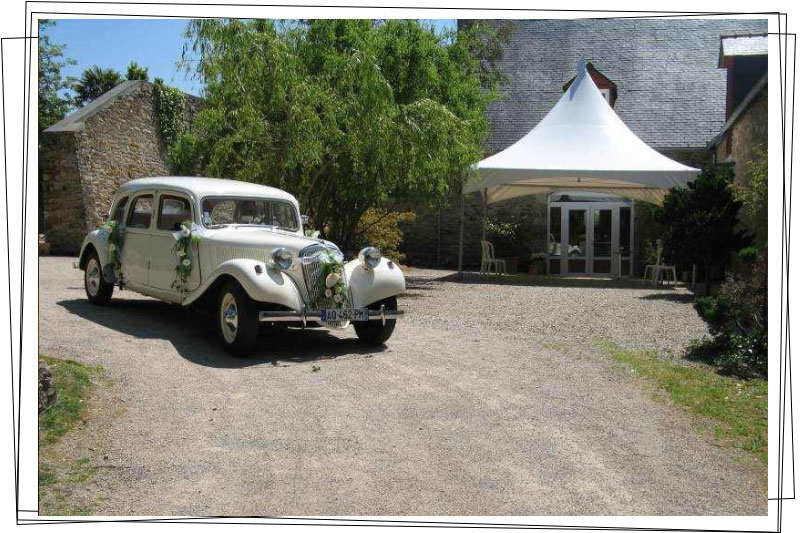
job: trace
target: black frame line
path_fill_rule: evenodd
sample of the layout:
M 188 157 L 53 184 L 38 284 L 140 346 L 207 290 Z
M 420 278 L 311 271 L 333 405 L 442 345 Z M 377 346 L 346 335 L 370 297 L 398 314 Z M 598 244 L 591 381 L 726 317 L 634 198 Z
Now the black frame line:
M 788 60 L 788 37 L 796 34 L 781 32 L 781 22 L 788 25 L 788 14 L 776 11 L 762 12 L 681 12 L 659 11 L 543 9 L 510 8 L 438 7 L 346 5 L 180 3 L 52 1 L 27 0 L 25 4 L 30 35 L 22 37 L 3 37 L 0 41 L 0 60 L 3 40 L 29 39 L 23 58 L 26 74 L 23 83 L 23 100 L 26 107 L 23 125 L 23 197 L 22 212 L 20 320 L 20 353 L 17 397 L 21 404 L 22 349 L 25 255 L 27 208 L 28 167 L 30 120 L 30 82 L 32 54 L 33 26 L 35 14 L 56 14 L 164 18 L 219 18 L 109 13 L 28 12 L 28 4 L 77 4 L 183 6 L 198 7 L 208 6 L 367 9 L 395 10 L 399 9 L 521 12 L 612 13 L 673 13 L 669 15 L 652 15 L 613 17 L 584 17 L 588 20 L 628 18 L 674 18 L 691 16 L 758 15 L 778 15 L 778 32 L 768 34 L 777 35 L 784 48 L 779 54 L 783 161 L 783 191 L 781 285 L 781 349 L 785 348 L 779 379 L 779 388 L 782 392 L 779 402 L 779 415 L 781 422 L 779 429 L 779 473 L 778 498 L 767 498 L 778 503 L 777 532 L 781 531 L 783 500 L 796 498 L 782 498 L 785 443 L 786 394 L 789 394 L 789 411 L 793 414 L 791 402 L 792 395 L 789 335 L 789 294 L 786 295 L 786 317 L 784 325 L 783 300 L 784 281 L 788 284 L 791 208 L 794 107 L 792 107 L 792 139 L 789 156 L 789 202 L 787 211 L 786 192 L 786 134 L 785 99 L 788 73 L 783 70 L 783 56 Z M 735 530 L 664 528 L 483 523 L 485 522 L 449 522 L 402 520 L 337 519 L 330 518 L 261 516 L 231 518 L 244 518 L 281 520 L 277 523 L 214 521 L 229 518 L 225 516 L 178 518 L 83 520 L 32 519 L 18 517 L 20 512 L 39 512 L 19 508 L 19 443 L 22 412 L 15 421 L 14 410 L 14 383 L 12 377 L 12 423 L 17 433 L 12 436 L 15 458 L 15 491 L 18 525 L 109 522 L 180 523 L 263 525 L 369 526 L 374 527 L 434 527 L 441 528 L 464 527 L 468 528 L 609 530 L 616 531 L 677 531 L 713 533 L 729 531 L 740 533 L 765 533 L 772 530 Z M 2 72 L 3 129 L 4 159 L 6 163 L 5 84 L 5 71 L 3 67 Z M 11 287 L 9 225 L 8 216 L 6 222 L 9 296 Z M 794 425 L 790 414 L 792 466 L 793 478 L 791 487 L 795 488 L 794 464 Z M 794 70 L 792 76 L 792 104 L 795 100 L 796 78 Z M 11 317 L 11 302 L 9 298 L 9 330 L 13 334 L 13 321 Z M 8 174 L 6 165 L 4 175 L 7 207 Z M 793 46 L 795 53 L 797 48 L 795 39 Z M 293 519 L 299 522 L 282 522 Z M 13 353 L 11 367 L 13 376 Z M 338 523 L 317 523 L 329 521 Z

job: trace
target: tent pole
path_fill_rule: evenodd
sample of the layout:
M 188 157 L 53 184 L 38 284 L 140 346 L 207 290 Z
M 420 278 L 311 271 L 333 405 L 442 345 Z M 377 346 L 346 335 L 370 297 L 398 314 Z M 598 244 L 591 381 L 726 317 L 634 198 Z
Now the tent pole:
M 481 239 L 485 241 L 486 239 L 487 214 L 488 212 L 488 189 L 483 189 L 482 194 L 482 235 Z
M 458 260 L 458 278 L 461 279 L 463 278 L 463 251 L 464 229 L 464 198 L 463 183 L 459 194 L 460 196 L 460 216 L 459 237 Z

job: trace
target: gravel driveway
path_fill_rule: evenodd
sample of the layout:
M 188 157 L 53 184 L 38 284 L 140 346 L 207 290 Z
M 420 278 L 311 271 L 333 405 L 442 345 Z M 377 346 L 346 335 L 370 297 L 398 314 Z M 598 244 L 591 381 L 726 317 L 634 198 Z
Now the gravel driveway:
M 591 280 L 532 286 L 479 282 L 459 283 L 442 271 L 413 271 L 402 304 L 409 313 L 384 349 L 367 348 L 358 343 L 352 328 L 340 331 L 287 331 L 262 338 L 262 351 L 246 359 L 230 358 L 220 349 L 210 319 L 127 291 L 117 292 L 110 307 L 94 307 L 85 300 L 81 272 L 71 269 L 72 258 L 40 258 L 40 353 L 102 365 L 115 382 L 114 395 L 121 406 L 112 417 L 94 416 L 72 445 L 80 448 L 87 439 L 102 443 L 103 450 L 91 456 L 101 471 L 88 489 L 96 493 L 96 515 L 662 515 L 766 514 L 765 473 L 731 450 L 719 448 L 700 434 L 683 412 L 655 400 L 593 349 L 594 342 L 602 338 L 626 346 L 675 350 L 706 331 L 684 291 L 605 286 Z

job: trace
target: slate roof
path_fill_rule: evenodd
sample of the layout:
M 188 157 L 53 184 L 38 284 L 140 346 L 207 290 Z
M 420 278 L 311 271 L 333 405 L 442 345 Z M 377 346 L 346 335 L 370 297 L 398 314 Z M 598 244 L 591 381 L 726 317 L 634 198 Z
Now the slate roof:
M 725 124 L 726 70 L 718 68 L 721 36 L 766 33 L 766 20 L 700 19 L 675 20 L 653 19 L 611 19 L 606 20 L 548 20 L 484 21 L 493 24 L 513 23 L 513 30 L 499 66 L 509 80 L 503 90 L 506 99 L 490 106 L 489 117 L 492 129 L 488 145 L 490 154 L 502 150 L 519 139 L 538 123 L 562 95 L 562 87 L 574 74 L 574 65 L 581 56 L 592 63 L 599 71 L 617 85 L 618 93 L 615 110 L 632 131 L 657 150 L 704 148 Z

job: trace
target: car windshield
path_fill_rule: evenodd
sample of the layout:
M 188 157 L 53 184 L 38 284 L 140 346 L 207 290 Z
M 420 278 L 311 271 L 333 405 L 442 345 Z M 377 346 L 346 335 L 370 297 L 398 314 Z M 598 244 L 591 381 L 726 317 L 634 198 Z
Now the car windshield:
M 207 227 L 235 224 L 267 226 L 290 231 L 297 231 L 299 227 L 299 222 L 295 206 L 289 202 L 271 199 L 250 199 L 217 197 L 215 198 L 204 198 L 202 205 L 202 222 Z

